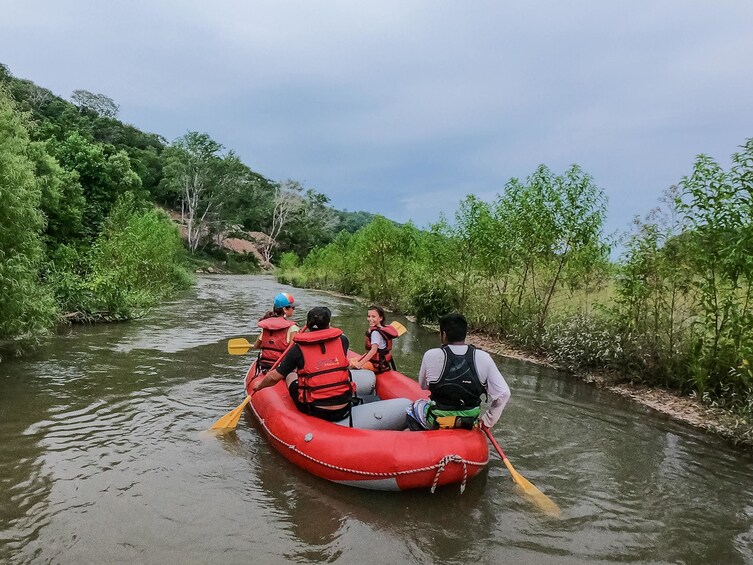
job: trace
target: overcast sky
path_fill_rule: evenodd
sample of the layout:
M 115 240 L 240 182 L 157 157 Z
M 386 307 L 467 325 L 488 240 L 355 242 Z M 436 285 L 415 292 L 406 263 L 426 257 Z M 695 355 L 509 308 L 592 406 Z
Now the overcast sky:
M 248 166 L 274 180 L 294 179 L 329 196 L 333 207 L 379 213 L 398 221 L 414 220 L 420 228 L 438 219 L 441 210 L 452 216 L 460 200 L 470 192 L 490 201 L 512 177 L 525 178 L 542 162 L 559 174 L 574 162 L 582 166 L 609 197 L 608 232 L 627 228 L 633 216 L 647 214 L 664 189 L 690 172 L 696 154 L 707 153 L 728 168 L 730 155 L 753 133 L 753 1 L 736 1 L 490 1 L 386 0 L 370 1 L 131 1 L 0 0 L 0 59 L 16 77 L 29 79 L 67 99 L 76 88 L 109 95 L 120 107 L 120 119 L 171 140 L 191 130 L 205 132 L 240 155 Z

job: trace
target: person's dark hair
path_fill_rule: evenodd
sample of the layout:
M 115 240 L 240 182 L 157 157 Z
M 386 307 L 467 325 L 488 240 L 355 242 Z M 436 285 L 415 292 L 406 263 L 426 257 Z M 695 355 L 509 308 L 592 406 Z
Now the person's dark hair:
M 309 330 L 320 330 L 329 328 L 331 317 L 331 311 L 326 307 L 314 307 L 308 312 L 306 325 Z
M 284 315 L 284 308 L 280 308 L 274 307 L 273 309 L 266 312 L 260 320 L 260 321 L 263 320 L 267 319 L 271 317 L 280 317 Z
M 447 337 L 447 341 L 450 343 L 464 341 L 466 337 L 468 325 L 466 319 L 461 314 L 455 313 L 451 313 L 442 317 L 439 322 L 440 331 L 445 333 Z
M 374 305 L 370 305 L 367 310 L 372 310 L 377 311 L 377 312 L 381 319 L 381 324 L 384 325 L 386 324 L 386 318 L 384 309 L 382 307 Z

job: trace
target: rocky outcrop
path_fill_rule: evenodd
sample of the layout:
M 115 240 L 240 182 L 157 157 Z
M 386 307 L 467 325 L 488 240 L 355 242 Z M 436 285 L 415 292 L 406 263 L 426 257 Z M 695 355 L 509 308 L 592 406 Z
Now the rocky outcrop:
M 216 246 L 231 252 L 244 255 L 249 254 L 253 256 L 258 264 L 262 269 L 269 270 L 273 268 L 272 264 L 265 260 L 260 250 L 266 244 L 268 244 L 270 237 L 262 232 L 250 231 L 243 230 L 242 226 L 233 226 L 224 232 L 215 236 L 212 243 Z M 162 208 L 178 226 L 181 237 L 184 241 L 188 241 L 188 228 L 180 212 L 170 209 Z M 204 232 L 204 237 L 208 234 Z
M 241 254 L 252 254 L 261 268 L 268 270 L 272 268 L 271 263 L 265 261 L 260 251 L 261 246 L 270 239 L 269 236 L 261 232 L 253 232 L 234 229 L 230 232 L 234 237 L 227 236 L 223 238 L 218 237 L 217 245 L 229 251 Z

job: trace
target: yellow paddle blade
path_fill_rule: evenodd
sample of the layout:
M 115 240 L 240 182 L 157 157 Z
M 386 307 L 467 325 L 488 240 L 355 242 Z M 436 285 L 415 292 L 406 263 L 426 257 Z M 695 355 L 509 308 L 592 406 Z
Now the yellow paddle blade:
M 244 338 L 235 338 L 229 340 L 227 348 L 229 354 L 234 355 L 241 355 L 247 353 L 254 345 Z
M 551 516 L 559 516 L 560 510 L 558 506 L 531 483 L 516 471 L 511 464 L 504 453 L 488 427 L 480 426 L 482 430 L 494 447 L 510 473 L 514 482 L 533 503 L 541 510 L 545 513 Z
M 503 461 L 511 475 L 513 480 L 523 491 L 525 495 L 529 497 L 538 508 L 548 515 L 553 516 L 559 516 L 561 511 L 555 502 L 549 498 L 536 487 L 515 470 L 509 460 L 505 457 Z
M 407 330 L 400 322 L 394 321 L 390 324 L 390 325 L 397 330 L 398 336 L 401 336 L 407 332 Z
M 234 430 L 238 423 L 243 411 L 252 397 L 248 395 L 240 405 L 223 416 L 211 427 L 212 430 L 225 431 L 230 431 Z

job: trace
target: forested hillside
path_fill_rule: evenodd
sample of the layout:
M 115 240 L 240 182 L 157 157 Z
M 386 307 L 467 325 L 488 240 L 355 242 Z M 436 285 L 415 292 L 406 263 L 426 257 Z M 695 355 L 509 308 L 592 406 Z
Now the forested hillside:
M 33 336 L 52 328 L 61 318 L 84 321 L 130 318 L 166 296 L 190 284 L 191 257 L 209 254 L 218 259 L 226 258 L 217 245 L 225 236 L 246 237 L 246 232 L 261 232 L 260 251 L 267 262 L 276 260 L 280 252 L 291 251 L 302 257 L 317 245 L 329 243 L 341 229 L 352 233 L 372 219 L 370 213 L 338 211 L 329 206 L 329 197 L 292 180 L 277 183 L 248 168 L 236 154 L 205 133 L 191 131 L 171 142 L 118 120 L 119 106 L 107 96 L 77 89 L 68 100 L 28 80 L 14 77 L 6 66 L 0 64 L 0 342 Z M 163 210 L 172 209 L 183 225 L 181 231 Z M 257 268 L 253 258 L 238 258 L 234 264 L 245 261 L 248 268 Z

